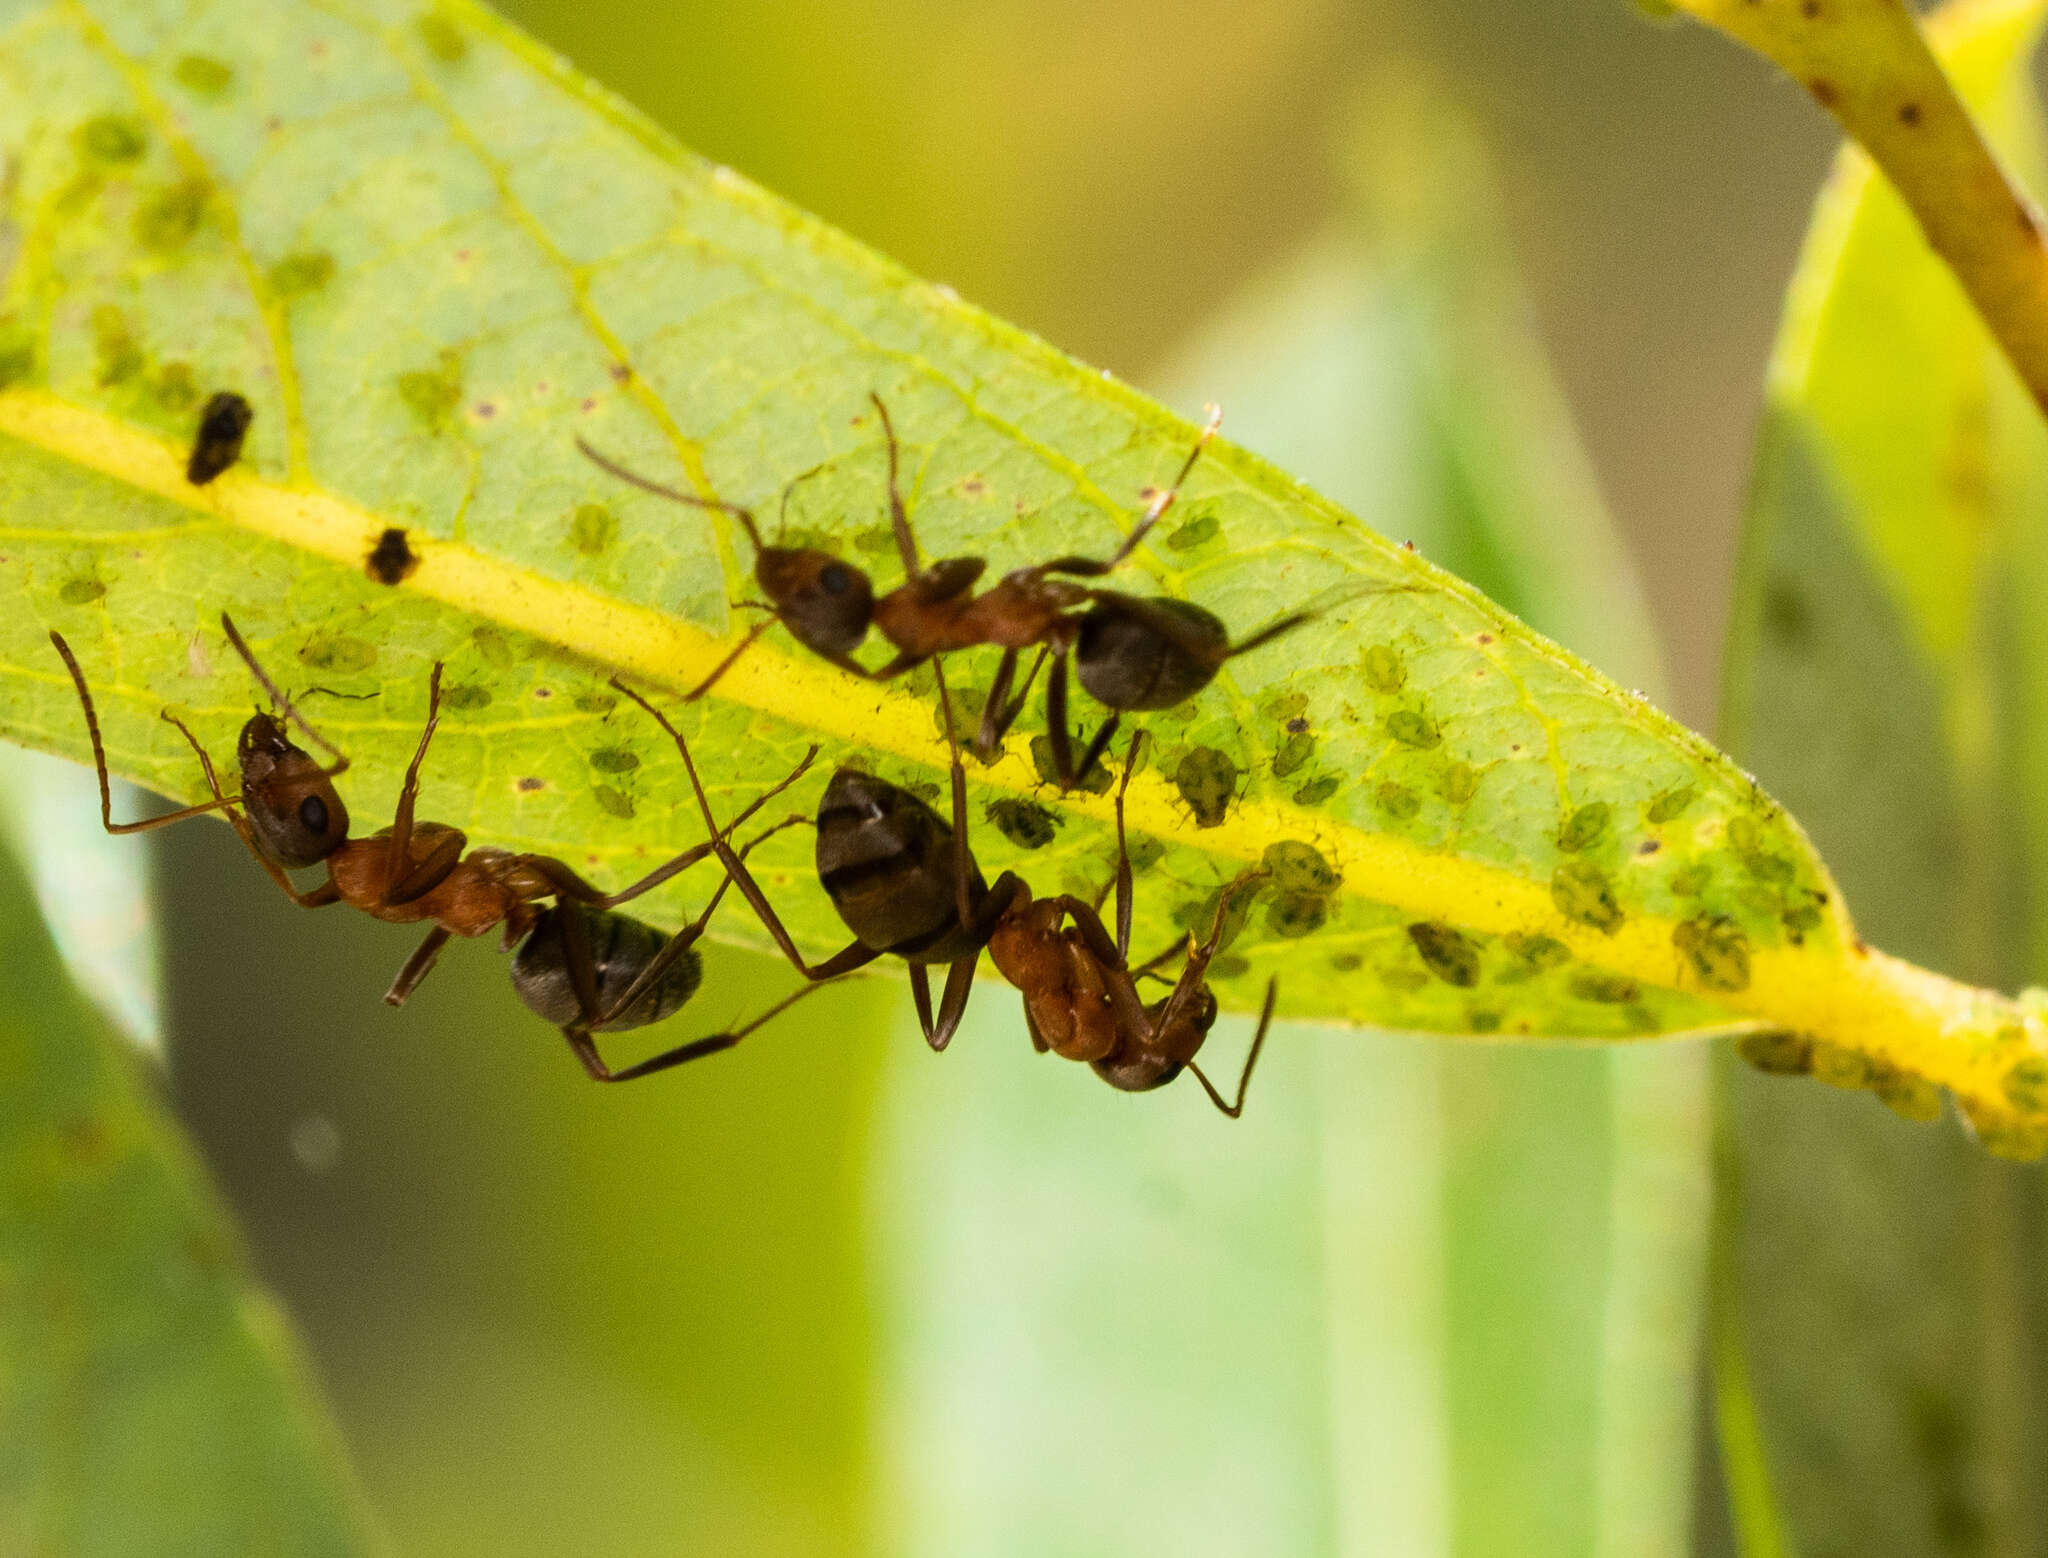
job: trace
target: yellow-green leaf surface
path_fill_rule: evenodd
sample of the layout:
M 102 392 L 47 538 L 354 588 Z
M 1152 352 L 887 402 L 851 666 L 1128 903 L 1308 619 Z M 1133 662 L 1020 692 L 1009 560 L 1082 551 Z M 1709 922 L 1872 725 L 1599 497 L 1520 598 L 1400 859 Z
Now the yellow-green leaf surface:
M 0 1423 L 0 1550 L 26 1554 L 261 1552 L 336 1555 L 375 1551 L 336 1439 L 276 1311 L 255 1283 L 204 1174 L 162 1115 L 134 1053 L 69 984 L 14 860 L 0 849 L 0 1079 Z
M 882 450 L 866 396 L 885 396 L 903 436 L 909 498 L 928 552 L 986 552 L 996 569 L 1113 544 L 1192 439 L 1191 427 L 688 154 L 476 7 L 14 4 L 0 6 L 0 152 L 7 169 L 0 485 L 0 731 L 76 756 L 84 737 L 45 629 L 62 628 L 100 688 L 116 767 L 170 794 L 194 794 L 193 759 L 156 713 L 173 705 L 224 755 L 252 693 L 214 628 L 227 607 L 285 681 L 371 700 L 315 699 L 325 726 L 358 760 L 350 791 L 365 822 L 391 795 L 423 710 L 429 662 L 447 660 L 451 710 L 430 765 L 422 807 L 488 841 L 555 852 L 612 879 L 698 836 L 673 753 L 639 713 L 602 690 L 606 669 L 670 693 L 693 683 L 731 643 L 746 554 L 727 526 L 611 482 L 576 456 L 577 433 L 653 474 L 772 511 L 795 477 L 788 522 L 894 574 L 883 530 Z M 1793 822 L 1725 758 L 1458 583 L 1237 449 L 1215 449 L 1129 582 L 1201 599 L 1242 633 L 1302 601 L 1342 601 L 1153 726 L 1152 762 L 1130 792 L 1141 847 L 1139 945 L 1158 946 L 1202 919 L 1219 883 L 1265 862 L 1263 898 L 1223 970 L 1226 997 L 1246 1005 L 1278 973 L 1289 1012 L 1443 1032 L 1629 1037 L 1762 1022 L 1822 1034 L 1995 1103 L 2033 1041 L 2013 1008 L 1863 951 L 1826 874 Z M 848 681 L 773 634 L 684 720 L 726 805 L 782 773 L 810 741 L 930 787 L 943 767 L 929 692 Z M 1054 829 L 979 830 L 984 865 L 1022 865 L 1041 889 L 1097 886 L 1110 871 L 1106 798 L 1071 798 Z M 197 395 L 233 386 L 257 407 L 247 461 L 204 490 L 182 477 Z M 794 833 L 763 854 L 766 881 L 809 946 L 843 939 Z M 1019 740 L 977 779 L 972 803 L 1051 797 Z M 388 526 L 406 529 L 419 567 L 396 588 L 366 578 L 362 563 Z M 956 683 L 987 685 L 985 656 L 956 659 Z
M 1814 827 L 1872 935 L 1956 972 L 2007 985 L 2038 983 L 2048 969 L 2048 917 L 2041 908 L 2048 760 L 2041 715 L 2048 627 L 2048 434 L 2023 388 L 1893 189 L 1853 150 L 1843 154 L 1818 205 L 1774 359 L 1729 670 L 1729 739 Z M 1865 1100 L 1747 1074 L 1734 1085 L 1729 1159 L 1739 1175 L 1724 1198 L 1715 1346 L 1724 1453 L 1747 1552 L 1936 1554 L 2040 1551 L 2044 1400 L 2035 1358 L 2048 1332 L 2032 1256 L 2048 1218 L 2040 1172 L 1987 1161 L 1953 1136 L 1894 1119 Z M 2044 169 L 2042 120 L 2028 70 L 2047 8 L 2038 0 L 1971 0 L 1938 13 L 1933 36 L 2007 164 L 2037 189 Z M 1990 1146 L 2031 1150 L 1990 1123 Z

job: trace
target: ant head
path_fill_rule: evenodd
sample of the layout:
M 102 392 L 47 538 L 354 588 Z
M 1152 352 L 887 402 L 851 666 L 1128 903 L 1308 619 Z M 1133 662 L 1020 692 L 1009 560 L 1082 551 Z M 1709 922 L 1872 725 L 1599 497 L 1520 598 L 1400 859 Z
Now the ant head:
M 1134 1092 L 1150 1091 L 1170 1083 L 1187 1067 L 1201 1048 L 1218 1014 L 1218 1002 L 1206 984 L 1201 984 L 1169 1025 L 1164 1025 L 1145 1047 L 1090 1063 L 1097 1074 L 1120 1090 Z M 1150 1015 L 1157 1021 L 1171 1002 L 1171 996 L 1150 1008 Z
M 238 742 L 242 803 L 262 851 L 287 869 L 308 866 L 324 860 L 347 839 L 350 817 L 327 772 L 312 756 L 291 741 L 281 720 L 260 711 L 245 723 Z
M 813 651 L 832 656 L 845 655 L 858 647 L 867 635 L 873 616 L 873 588 L 864 570 L 817 549 L 764 546 L 757 550 L 756 579 L 778 616 L 798 640 Z
M 1163 710 L 1177 705 L 1206 688 L 1230 653 L 1226 627 L 1216 616 L 1192 602 L 1169 598 L 1139 598 L 1101 591 L 1080 622 L 1075 658 L 1077 675 L 1084 688 L 1106 707 L 1121 711 Z

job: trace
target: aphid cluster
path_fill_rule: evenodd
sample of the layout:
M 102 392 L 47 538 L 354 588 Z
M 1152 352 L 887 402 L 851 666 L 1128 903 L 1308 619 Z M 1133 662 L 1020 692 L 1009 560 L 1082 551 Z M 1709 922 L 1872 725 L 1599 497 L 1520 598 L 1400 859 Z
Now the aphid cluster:
M 698 699 L 776 622 L 806 648 L 852 675 L 883 681 L 930 662 L 951 747 L 951 817 L 862 768 L 841 765 L 828 779 L 813 819 L 791 814 L 738 844 L 734 834 L 810 769 L 819 749 L 723 825 L 716 819 L 683 733 L 642 692 L 614 681 L 676 744 L 706 835 L 631 884 L 607 893 L 552 856 L 470 846 L 462 830 L 415 816 L 421 775 L 442 716 L 442 665 L 432 667 L 425 719 L 388 828 L 357 837 L 335 782 L 350 765 L 273 679 L 225 612 L 220 628 L 275 712 L 256 711 L 241 728 L 237 788 L 228 793 L 203 745 L 174 713 L 161 713 L 194 750 L 210 800 L 140 822 L 114 822 L 100 724 L 84 671 L 64 638 L 50 634 L 80 697 L 97 768 L 103 827 L 133 833 L 218 811 L 292 903 L 311 909 L 341 902 L 383 921 L 429 927 L 385 996 L 401 1005 L 429 974 L 448 939 L 500 931 L 518 997 L 561 1031 L 593 1079 L 635 1079 L 727 1048 L 817 987 L 889 955 L 907 964 L 921 1026 L 933 1050 L 944 1049 L 962 1020 L 982 952 L 1020 993 L 1034 1048 L 1084 1062 L 1117 1089 L 1146 1092 L 1190 1070 L 1218 1109 L 1235 1118 L 1275 1010 L 1272 985 L 1235 1093 L 1227 1099 L 1195 1061 L 1218 1012 L 1206 979 L 1235 904 L 1269 873 L 1252 869 L 1222 888 L 1206 931 L 1135 964 L 1131 959 L 1134 877 L 1125 830 L 1125 793 L 1143 754 L 1144 732 L 1131 736 L 1114 798 L 1117 848 L 1112 879 L 1092 901 L 1069 892 L 1040 896 L 1013 871 L 988 884 L 970 845 L 964 769 L 941 657 L 986 645 L 1003 652 L 972 743 L 984 760 L 994 755 L 1048 661 L 1045 714 L 1056 780 L 1064 788 L 1091 779 L 1125 714 L 1171 708 L 1206 688 L 1227 661 L 1289 632 L 1314 614 L 1297 609 L 1234 645 L 1219 618 L 1191 602 L 1103 588 L 1171 506 L 1218 424 L 1214 412 L 1177 474 L 1108 557 L 1065 556 L 1011 572 L 979 591 L 985 558 L 921 559 L 900 491 L 897 440 L 885 405 L 872 396 L 887 445 L 889 516 L 905 579 L 879 594 L 865 571 L 820 549 L 769 544 L 749 509 L 681 492 L 631 472 L 578 441 L 586 456 L 619 478 L 682 503 L 729 514 L 752 541 L 762 620 L 687 698 Z M 695 944 L 733 887 L 806 983 L 752 1022 L 615 1070 L 602 1059 L 594 1036 L 659 1023 L 683 1007 L 702 980 Z M 806 960 L 746 860 L 766 837 L 808 821 L 815 827 L 817 880 L 854 939 L 816 965 Z M 699 914 L 672 936 L 619 910 L 694 865 L 714 858 L 723 875 Z M 234 461 L 248 417 L 209 408 L 192 455 L 192 480 L 204 482 Z M 391 531 L 366 566 L 379 583 L 401 584 L 413 563 L 403 532 Z M 1067 708 L 1070 663 L 1083 688 L 1110 712 L 1082 747 Z M 873 670 L 853 657 L 873 629 L 895 650 Z M 301 888 L 289 873 L 318 868 L 322 880 Z M 1165 989 L 1149 1003 L 1138 987 L 1149 978 Z M 1114 891 L 1114 934 L 1101 914 Z M 935 1008 L 930 977 L 946 969 Z M 1038 652 L 1017 686 L 1021 655 Z

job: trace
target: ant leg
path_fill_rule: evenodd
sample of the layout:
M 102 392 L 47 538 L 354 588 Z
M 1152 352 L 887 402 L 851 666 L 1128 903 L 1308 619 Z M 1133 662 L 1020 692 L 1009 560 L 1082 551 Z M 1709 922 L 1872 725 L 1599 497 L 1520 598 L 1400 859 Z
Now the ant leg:
M 880 416 L 885 436 L 888 461 L 888 491 L 891 521 L 907 579 L 915 578 L 922 570 L 915 541 L 900 492 L 898 443 L 887 408 L 877 394 L 871 392 L 869 397 Z
M 950 775 L 952 798 L 952 824 L 956 910 L 959 924 L 965 929 L 973 919 L 973 880 L 974 866 L 968 838 L 968 819 L 965 774 L 954 724 L 952 706 L 943 673 L 941 657 L 934 656 L 932 662 L 940 699 L 942 720 L 946 733 L 950 756 Z
M 176 728 L 192 748 L 198 758 L 207 787 L 252 856 L 285 894 L 300 908 L 318 908 L 339 901 L 339 891 L 330 880 L 307 892 L 298 891 L 282 868 L 260 848 L 246 819 L 231 800 L 224 795 L 210 757 L 186 725 L 166 710 L 159 717 Z
M 384 997 L 386 1004 L 396 1007 L 403 1004 L 432 970 L 452 932 L 437 924 L 402 968 Z
M 1136 769 L 1145 734 L 1140 730 L 1134 732 L 1127 753 L 1125 767 L 1117 789 L 1114 806 L 1118 854 L 1115 882 L 1117 899 L 1117 931 L 1116 946 L 1118 965 L 1127 967 L 1133 913 L 1134 883 L 1126 837 L 1125 798 L 1128 785 Z
M 333 759 L 333 764 L 322 772 L 330 779 L 346 771 L 351 761 L 307 721 L 290 698 L 276 685 L 258 661 L 227 613 L 223 611 L 221 618 L 222 627 L 231 645 L 260 685 L 290 722 Z
M 920 1019 L 926 1023 L 926 1039 L 934 1052 L 943 1052 L 950 1042 L 965 1012 L 972 990 L 974 976 L 980 955 L 978 946 L 975 951 L 950 965 L 940 1004 L 936 1026 L 929 1022 L 929 995 L 927 990 L 920 1005 Z
M 725 656 L 699 684 L 684 695 L 684 701 L 692 702 L 702 698 L 765 632 L 774 625 L 778 618 L 770 616 L 757 624 L 745 635 L 737 646 Z
M 1055 658 L 1049 677 L 1046 701 L 1047 732 L 1053 760 L 1056 783 L 1063 792 L 1078 783 L 1073 771 L 1071 736 L 1068 726 L 1067 702 L 1068 682 L 1067 656 L 1063 653 Z
M 1001 715 L 1008 702 L 1010 686 L 1014 679 L 1018 656 L 1017 649 L 1007 648 L 1001 657 L 993 683 L 986 697 L 973 747 L 978 758 L 985 763 L 991 760 L 1000 742 L 1005 727 L 1001 721 Z M 1041 649 L 1040 660 L 1045 652 Z
M 386 882 L 397 883 L 412 875 L 408 865 L 420 772 L 430 743 L 438 727 L 441 681 L 444 667 L 438 660 L 431 671 L 428 715 L 418 744 L 405 776 L 390 831 L 387 855 Z
M 1050 643 L 1041 646 L 1021 687 L 1007 705 L 996 714 L 993 732 L 989 732 L 988 715 L 985 710 L 983 728 L 989 752 L 993 753 L 994 747 L 1007 733 L 1023 710 L 1035 681 L 1048 656 L 1056 652 Z
M 1084 784 L 1097 765 L 1120 725 L 1121 713 L 1113 711 L 1110 716 L 1098 730 L 1084 754 L 1074 784 Z
M 923 964 L 909 964 L 908 968 L 914 1003 L 922 1032 L 931 1044 L 935 1028 L 928 972 Z
M 591 1078 L 601 1082 L 622 1082 L 638 1079 L 679 1065 L 733 1048 L 743 1039 L 822 987 L 817 984 L 806 984 L 740 1028 L 681 1045 L 624 1069 L 613 1071 L 601 1059 L 589 1033 L 566 1027 L 563 1032 Z
M 1248 1084 L 1266 1038 L 1274 1013 L 1278 981 L 1270 979 L 1262 1011 L 1238 1085 L 1234 1103 L 1225 1104 L 1222 1097 L 1197 1064 L 1191 1061 L 1188 1068 L 1196 1077 L 1217 1109 L 1233 1121 L 1241 1116 Z
M 67 666 L 84 711 L 95 764 L 103 828 L 107 833 L 118 835 L 148 831 L 186 819 L 232 806 L 239 798 L 222 796 L 217 784 L 211 786 L 215 799 L 142 820 L 116 824 L 111 818 L 110 779 L 95 707 L 82 672 L 68 644 L 58 632 L 51 630 L 49 637 Z

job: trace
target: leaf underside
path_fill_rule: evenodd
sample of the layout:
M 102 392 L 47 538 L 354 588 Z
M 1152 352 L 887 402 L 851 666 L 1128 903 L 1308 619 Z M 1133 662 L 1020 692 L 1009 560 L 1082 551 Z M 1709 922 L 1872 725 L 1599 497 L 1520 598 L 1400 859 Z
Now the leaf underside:
M 750 553 L 729 524 L 612 482 L 575 453 L 577 434 L 650 475 L 739 503 L 896 581 L 871 391 L 885 397 L 903 440 L 906 494 L 926 555 L 986 554 L 993 570 L 1112 548 L 1193 439 L 1189 425 L 683 151 L 482 9 L 333 4 L 92 6 L 0 3 L 0 437 L 0 589 L 0 732 L 82 758 L 84 729 L 45 630 L 64 631 L 96 686 L 115 769 L 172 796 L 200 794 L 193 759 L 158 711 L 178 710 L 224 763 L 254 692 L 215 626 L 227 608 L 284 684 L 327 688 L 307 709 L 356 762 L 345 784 L 363 829 L 390 803 L 423 714 L 428 665 L 445 659 L 451 704 L 427 766 L 421 813 L 618 881 L 703 836 L 671 745 L 602 682 L 614 670 L 662 695 L 691 686 L 744 627 Z M 1239 661 L 1190 704 L 1144 719 L 1152 746 L 1131 794 L 1141 957 L 1207 925 L 1218 886 L 1261 863 L 1271 874 L 1217 973 L 1225 1002 L 1246 1007 L 1277 974 L 1288 1014 L 1454 1033 L 1635 1037 L 1763 1020 L 1854 941 L 1843 906 L 1798 828 L 1722 756 L 1441 572 L 1239 450 L 1215 446 L 1121 585 L 1200 600 L 1241 636 L 1303 601 L 1339 601 L 1310 625 Z M 680 721 L 724 816 L 822 742 L 827 761 L 789 797 L 808 811 L 831 764 L 853 760 L 937 798 L 945 761 L 929 682 L 858 683 L 774 633 Z M 989 874 L 1014 865 L 1041 891 L 1098 892 L 1114 861 L 1106 796 L 1059 797 L 1029 756 L 1035 708 L 999 763 L 970 773 L 975 852 Z M 762 881 L 808 949 L 844 944 L 798 829 L 760 851 Z M 257 408 L 244 464 L 202 490 L 182 480 L 199 399 L 233 387 Z M 367 557 L 395 526 L 418 566 L 394 587 L 366 575 Z M 948 679 L 970 710 L 993 675 L 994 650 L 953 657 Z M 712 884 L 701 870 L 648 914 L 671 922 Z M 761 940 L 737 911 L 718 932 Z

